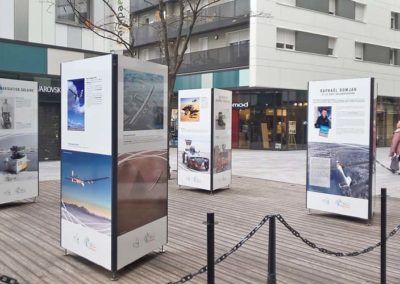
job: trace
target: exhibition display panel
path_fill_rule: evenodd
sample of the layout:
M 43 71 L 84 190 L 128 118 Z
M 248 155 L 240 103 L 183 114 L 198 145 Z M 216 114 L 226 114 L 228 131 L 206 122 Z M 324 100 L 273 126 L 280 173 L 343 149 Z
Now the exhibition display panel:
M 1 114 L 0 119 L 0 204 L 38 197 L 39 192 L 38 159 L 38 91 L 37 82 L 3 79 L 0 78 L 0 110 Z
M 309 82 L 308 125 L 307 185 L 307 208 L 365 219 L 371 219 L 373 214 L 372 205 L 372 196 L 375 190 L 375 110 L 376 98 L 374 94 L 374 79 L 369 77 L 364 79 L 355 79 Z
M 116 55 L 106 55 L 62 64 L 61 72 L 62 86 L 61 120 L 62 124 L 61 183 L 61 246 L 111 271 L 115 272 L 134 261 L 165 244 L 167 240 L 167 198 L 168 194 L 167 123 L 167 68 L 161 65 Z
M 232 149 L 231 144 L 231 133 L 232 129 L 231 125 L 232 111 L 232 95 L 230 91 L 215 89 L 199 89 L 195 90 L 189 90 L 179 91 L 178 100 L 178 185 L 202 189 L 210 191 L 230 186 L 231 182 Z

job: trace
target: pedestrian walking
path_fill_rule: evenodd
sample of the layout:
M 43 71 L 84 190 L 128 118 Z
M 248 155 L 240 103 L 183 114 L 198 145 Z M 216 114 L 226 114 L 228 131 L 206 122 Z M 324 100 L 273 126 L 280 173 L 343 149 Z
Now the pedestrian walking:
M 399 166 L 400 146 L 400 119 L 397 123 L 396 128 L 396 130 L 394 131 L 391 145 L 390 150 L 389 156 L 391 157 L 391 161 L 390 168 L 393 173 L 394 173 L 399 170 Z

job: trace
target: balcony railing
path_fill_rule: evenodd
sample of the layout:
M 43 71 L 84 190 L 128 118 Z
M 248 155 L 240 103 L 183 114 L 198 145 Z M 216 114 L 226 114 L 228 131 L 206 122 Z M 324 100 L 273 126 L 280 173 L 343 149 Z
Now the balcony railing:
M 250 0 L 235 0 L 223 4 L 212 6 L 203 10 L 199 16 L 196 24 L 193 30 L 194 34 L 226 28 L 232 26 L 249 24 Z M 155 22 L 151 24 L 146 24 L 133 29 L 133 37 L 135 41 L 135 46 L 141 46 L 150 44 L 160 40 L 160 29 L 161 27 L 160 22 Z M 168 34 L 169 38 L 177 37 L 177 32 L 174 28 L 179 20 L 170 16 L 167 20 L 170 24 L 168 24 Z M 183 35 L 188 27 L 189 23 L 185 21 Z
M 205 51 L 194 52 L 185 54 L 183 62 L 179 70 L 179 74 L 223 69 L 239 67 L 245 67 L 249 65 L 249 42 L 244 42 L 246 43 L 242 43 L 221 48 L 205 50 Z M 155 59 L 150 61 L 158 63 L 165 64 L 165 59 Z
M 130 9 L 131 13 L 136 13 L 152 9 L 159 5 L 159 0 L 131 0 L 130 3 Z M 176 0 L 164 0 L 166 3 L 171 2 L 176 2 Z

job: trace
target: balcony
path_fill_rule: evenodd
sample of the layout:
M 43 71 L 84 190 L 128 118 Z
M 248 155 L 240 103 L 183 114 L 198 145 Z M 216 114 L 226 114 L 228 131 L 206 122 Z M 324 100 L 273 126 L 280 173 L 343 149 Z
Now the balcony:
M 207 50 L 203 51 L 195 52 L 185 54 L 184 59 L 178 74 L 186 73 L 200 72 L 207 71 L 225 69 L 231 68 L 246 67 L 249 65 L 249 42 L 244 42 L 246 43 L 242 43 L 221 48 Z M 165 60 L 161 59 L 155 59 L 150 61 L 158 63 L 165 64 Z
M 193 30 L 193 34 L 195 34 L 217 30 L 229 27 L 249 24 L 250 0 L 235 0 L 227 3 L 212 6 L 203 10 L 201 13 Z M 157 42 L 160 40 L 160 30 L 161 26 L 159 21 L 151 24 L 146 25 L 133 29 L 133 37 L 135 41 L 135 46 L 139 47 Z M 168 37 L 172 38 L 176 37 L 177 33 L 176 29 L 174 28 L 177 24 L 177 18 L 170 17 L 166 20 L 169 22 L 168 29 Z M 189 23 L 184 23 L 184 35 Z
M 130 11 L 133 13 L 138 13 L 153 9 L 157 6 L 159 5 L 159 0 L 132 0 L 134 1 L 130 1 Z M 176 2 L 176 0 L 167 0 L 166 3 L 171 2 Z

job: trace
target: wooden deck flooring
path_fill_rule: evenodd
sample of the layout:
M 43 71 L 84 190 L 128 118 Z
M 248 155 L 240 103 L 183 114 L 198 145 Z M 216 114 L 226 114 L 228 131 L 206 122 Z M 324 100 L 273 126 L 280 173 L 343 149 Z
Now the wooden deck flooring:
M 173 280 L 177 280 L 186 273 L 194 271 L 206 263 L 206 227 L 202 223 L 206 217 L 206 212 L 212 211 L 216 213 L 216 219 L 219 223 L 216 227 L 216 255 L 218 256 L 228 250 L 254 227 L 265 214 L 281 213 L 288 222 L 310 239 L 327 248 L 340 251 L 349 251 L 361 249 L 379 241 L 379 213 L 375 214 L 372 227 L 358 220 L 319 213 L 308 215 L 305 209 L 305 194 L 303 186 L 239 177 L 234 177 L 231 189 L 217 192 L 212 196 L 204 191 L 177 189 L 176 180 L 170 181 L 169 200 L 169 243 L 164 254 L 153 253 L 130 265 L 119 272 L 119 283 L 166 283 Z M 37 202 L 29 204 L 13 204 L 0 207 L 0 273 L 13 277 L 23 283 L 110 283 L 110 273 L 76 255 L 64 256 L 59 244 L 59 181 L 49 181 L 40 183 L 41 192 Z M 362 256 L 349 258 L 338 258 L 324 255 L 311 249 L 292 236 L 283 226 L 277 223 L 277 273 L 278 283 L 379 283 L 379 249 Z M 237 252 L 216 267 L 216 283 L 266 283 L 268 226 L 266 225 Z M 389 283 L 400 283 L 400 234 L 391 239 L 388 244 L 387 277 Z M 400 222 L 400 199 L 388 198 L 388 231 Z M 191 283 L 206 283 L 206 275 L 202 275 L 194 279 Z M 376 208 L 379 212 L 379 201 Z

